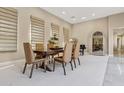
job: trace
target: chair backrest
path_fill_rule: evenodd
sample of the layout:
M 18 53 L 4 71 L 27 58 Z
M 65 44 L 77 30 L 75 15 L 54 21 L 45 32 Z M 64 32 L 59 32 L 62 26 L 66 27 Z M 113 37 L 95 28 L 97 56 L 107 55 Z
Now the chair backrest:
M 49 51 L 50 48 L 54 48 L 54 44 L 47 44 L 47 48 Z
M 28 64 L 32 64 L 32 62 L 33 62 L 35 58 L 34 59 L 32 47 L 30 43 L 23 43 L 25 55 L 27 65 Z
M 44 51 L 44 44 L 40 43 L 36 43 L 36 50 L 40 51 Z
M 78 43 L 77 41 L 75 48 L 74 47 L 73 57 L 76 59 L 79 57 L 80 45 L 79 41 Z
M 72 49 L 72 43 L 69 42 L 65 45 L 63 58 L 64 62 L 70 62 L 71 61 Z

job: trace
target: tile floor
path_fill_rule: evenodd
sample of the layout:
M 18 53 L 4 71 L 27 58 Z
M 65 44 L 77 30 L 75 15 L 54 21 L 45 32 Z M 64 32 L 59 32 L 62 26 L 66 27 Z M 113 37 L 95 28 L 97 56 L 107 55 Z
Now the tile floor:
M 110 57 L 108 63 L 106 72 L 103 85 L 106 86 L 119 86 L 124 85 L 124 56 L 123 58 L 121 57 Z
M 3 86 L 23 86 L 21 85 L 28 86 L 49 86 L 49 85 L 53 86 L 57 85 L 58 86 L 63 85 L 68 86 L 66 85 L 74 86 L 72 85 L 85 86 L 103 86 L 101 85 L 108 86 L 123 86 L 124 84 L 124 58 L 116 57 L 100 56 L 86 55 L 80 57 L 81 62 L 81 66 L 77 65 L 77 68 L 72 71 L 71 70 L 70 65 L 67 65 L 66 69 L 67 71 L 67 76 L 64 76 L 63 74 L 63 70 L 60 64 L 57 64 L 56 71 L 54 72 L 50 72 L 44 73 L 42 69 L 34 70 L 33 76 L 32 79 L 30 79 L 28 78 L 29 74 L 28 72 L 30 67 L 29 66 L 27 70 L 25 75 L 22 74 L 22 70 L 24 65 L 24 61 L 19 62 L 11 64 L 9 62 L 9 65 L 5 64 L 5 66 L 1 67 L 0 68 L 0 85 Z M 52 65 L 49 66 L 52 68 Z
M 21 62 L 11 64 L 11 65 L 3 67 L 0 67 L 0 85 L 3 86 L 3 85 L 8 86 L 28 86 L 50 86 L 48 85 L 55 86 L 64 86 L 62 85 L 69 86 L 67 85 L 74 86 L 99 86 L 103 85 L 104 76 L 105 74 L 108 60 L 108 56 L 101 56 L 85 55 L 80 57 L 81 62 L 81 66 L 77 65 L 77 68 L 72 71 L 69 63 L 66 67 L 67 74 L 65 77 L 63 74 L 63 70 L 60 64 L 57 64 L 55 72 L 50 72 L 44 73 L 42 69 L 34 70 L 33 76 L 32 79 L 30 79 L 28 78 L 29 74 L 29 68 L 31 67 L 27 68 L 26 74 L 22 74 L 22 70 L 24 65 L 24 62 L 21 61 Z M 52 68 L 52 64 L 50 67 Z

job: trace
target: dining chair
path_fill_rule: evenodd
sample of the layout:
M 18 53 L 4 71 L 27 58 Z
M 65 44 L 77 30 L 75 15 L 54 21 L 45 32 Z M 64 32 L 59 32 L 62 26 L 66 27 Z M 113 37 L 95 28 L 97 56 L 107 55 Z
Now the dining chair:
M 24 75 L 27 65 L 32 65 L 29 78 L 33 77 L 32 76 L 33 71 L 35 64 L 36 66 L 36 68 L 39 63 L 43 63 L 44 62 L 46 64 L 46 59 L 45 58 L 43 59 L 44 58 L 40 59 L 35 58 L 35 57 L 33 53 L 32 47 L 30 43 L 23 43 L 25 55 L 25 59 L 26 59 L 25 65 L 23 71 L 23 73 Z M 45 72 L 46 70 L 46 65 L 45 66 L 44 64 Z
M 36 49 L 36 51 L 44 51 L 44 44 L 40 43 L 36 43 L 35 45 Z M 42 54 L 38 54 L 37 52 L 36 57 L 37 58 L 44 58 L 40 55 Z
M 44 44 L 40 43 L 36 43 L 36 50 L 40 51 L 44 51 Z
M 50 55 L 49 58 L 53 59 L 52 60 L 52 61 L 49 61 L 49 65 L 51 62 L 53 63 L 53 62 L 54 57 L 59 56 L 59 52 L 57 53 L 58 52 L 55 53 Z M 56 50 L 51 50 L 51 48 L 55 48 L 54 44 L 47 44 L 47 50 L 50 51 L 54 51 Z
M 79 53 L 80 51 L 80 44 L 81 43 L 77 42 L 74 47 L 74 49 L 72 55 L 72 59 L 74 63 L 75 69 L 76 67 L 76 62 L 75 62 L 77 58 L 79 65 L 80 65 Z
M 72 49 L 72 43 L 67 43 L 65 46 L 63 56 L 59 57 L 55 57 L 54 60 L 53 67 L 53 71 L 55 71 L 55 62 L 57 62 L 61 63 L 64 71 L 64 75 L 66 75 L 65 64 L 69 62 L 70 62 L 71 68 L 73 71 L 73 67 L 71 59 Z

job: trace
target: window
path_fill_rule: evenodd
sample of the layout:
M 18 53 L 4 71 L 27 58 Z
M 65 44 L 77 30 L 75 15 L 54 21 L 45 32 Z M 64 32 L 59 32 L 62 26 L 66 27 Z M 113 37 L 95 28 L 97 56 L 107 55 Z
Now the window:
M 69 30 L 67 28 L 63 28 L 64 41 L 64 43 L 68 42 L 69 40 Z
M 31 17 L 31 41 L 33 49 L 35 49 L 36 43 L 42 43 L 43 45 L 44 41 L 44 37 L 45 27 L 45 23 L 42 19 L 32 16 Z
M 51 25 L 52 31 L 52 35 L 54 36 L 55 34 L 58 39 L 59 37 L 59 26 L 55 24 L 52 23 Z
M 0 7 L 0 50 L 1 52 L 12 51 L 16 51 L 17 49 L 17 13 L 16 9 L 10 8 L 4 8 Z

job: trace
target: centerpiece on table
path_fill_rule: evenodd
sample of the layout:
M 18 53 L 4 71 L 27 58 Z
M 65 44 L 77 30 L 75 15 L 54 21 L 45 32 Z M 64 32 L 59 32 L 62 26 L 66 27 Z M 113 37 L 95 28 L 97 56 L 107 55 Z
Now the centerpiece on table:
M 58 47 L 59 40 L 56 34 L 54 34 L 53 37 L 52 36 L 48 42 L 49 42 L 49 47 L 52 48 L 58 48 L 59 46 Z

